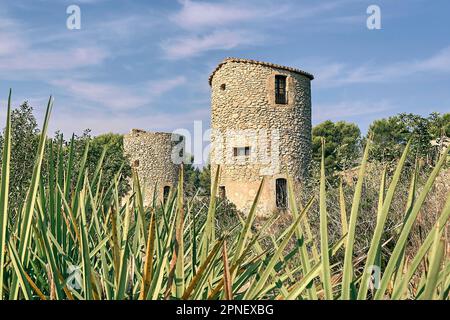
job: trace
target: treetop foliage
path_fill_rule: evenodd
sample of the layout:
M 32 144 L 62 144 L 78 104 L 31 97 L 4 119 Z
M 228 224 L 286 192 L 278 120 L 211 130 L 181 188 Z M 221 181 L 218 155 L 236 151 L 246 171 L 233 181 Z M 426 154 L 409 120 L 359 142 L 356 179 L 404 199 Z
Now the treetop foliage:
M 328 172 L 336 172 L 345 170 L 354 166 L 362 155 L 362 148 L 366 140 L 370 135 L 373 140 L 370 156 L 371 161 L 390 162 L 399 159 L 406 144 L 411 139 L 412 143 L 411 150 L 412 155 L 432 165 L 437 159 L 439 152 L 433 148 L 431 141 L 445 137 L 450 137 L 450 113 L 445 114 L 433 113 L 426 117 L 409 113 L 401 113 L 387 118 L 376 120 L 371 124 L 365 137 L 361 137 L 361 132 L 356 124 L 340 121 L 335 123 L 329 120 L 315 126 L 312 131 L 313 151 L 313 160 L 317 163 L 321 158 L 321 138 L 324 137 L 326 141 L 325 150 L 325 167 Z
M 111 133 L 92 137 L 89 130 L 85 130 L 81 136 L 73 135 L 72 139 L 66 141 L 61 132 L 56 132 L 54 137 L 47 140 L 45 157 L 43 162 L 42 179 L 46 182 L 48 178 L 46 169 L 49 165 L 50 153 L 57 154 L 58 148 L 62 147 L 65 158 L 67 158 L 69 153 L 70 144 L 73 139 L 74 157 L 73 161 L 74 167 L 71 178 L 74 182 L 79 173 L 78 170 L 87 144 L 89 141 L 89 149 L 86 166 L 88 170 L 88 175 L 92 176 L 95 171 L 98 161 L 104 149 L 106 150 L 102 171 L 101 185 L 106 187 L 110 185 L 119 169 L 122 168 L 119 184 L 119 191 L 122 196 L 129 190 L 128 179 L 131 175 L 131 169 L 123 152 L 123 135 Z M 33 168 L 35 160 L 36 150 L 38 146 L 40 132 L 38 128 L 36 119 L 33 113 L 33 108 L 26 102 L 11 112 L 11 129 L 12 134 L 10 184 L 10 200 L 14 208 L 20 210 L 20 205 L 25 197 L 31 180 Z M 3 143 L 3 134 L 0 134 L 0 149 L 2 149 Z

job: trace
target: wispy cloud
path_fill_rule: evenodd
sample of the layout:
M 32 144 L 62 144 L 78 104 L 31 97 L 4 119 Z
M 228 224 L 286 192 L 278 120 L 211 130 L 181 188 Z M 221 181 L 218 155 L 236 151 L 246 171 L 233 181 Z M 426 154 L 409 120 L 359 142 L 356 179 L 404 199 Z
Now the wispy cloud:
M 450 73 L 450 46 L 441 50 L 435 54 L 427 58 L 400 62 L 383 65 L 367 65 L 355 66 L 342 63 L 333 63 L 326 65 L 322 65 L 316 68 L 314 72 L 316 76 L 316 84 L 325 87 L 334 87 L 346 85 L 385 82 L 393 81 L 417 74 L 424 73 L 424 74 L 435 73 Z
M 0 72 L 3 73 L 19 71 L 22 76 L 27 77 L 27 72 L 42 71 L 65 71 L 99 64 L 109 57 L 110 52 L 103 47 L 93 44 L 84 44 L 77 43 L 75 46 L 66 40 L 67 45 L 53 46 L 46 47 L 41 45 L 42 38 L 46 38 L 41 33 L 37 34 L 35 30 L 27 28 L 23 23 L 11 18 L 2 16 L 0 22 L 0 28 L 2 31 L 0 34 Z
M 178 59 L 196 56 L 204 52 L 214 50 L 228 50 L 233 49 L 239 46 L 254 44 L 256 44 L 262 40 L 262 35 L 257 34 L 242 30 L 220 30 L 204 35 L 189 35 L 167 40 L 168 41 L 163 42 L 162 46 L 167 59 Z
M 181 59 L 195 57 L 209 51 L 220 50 L 227 50 L 263 44 L 269 38 L 267 30 L 279 29 L 289 28 L 287 23 L 303 19 L 307 19 L 328 12 L 344 4 L 351 0 L 330 1 L 326 3 L 312 4 L 305 4 L 305 2 L 291 1 L 280 1 L 275 4 L 268 1 L 219 1 L 215 2 L 184 0 L 180 0 L 180 10 L 168 16 L 169 21 L 185 32 L 179 36 L 171 37 L 162 41 L 161 47 L 167 59 Z M 280 41 L 279 36 L 274 41 Z M 275 23 L 267 23 L 271 20 Z
M 19 50 L 17 49 L 4 56 L 0 57 L 0 70 L 11 71 L 29 71 L 52 70 L 63 71 L 76 69 L 82 67 L 96 65 L 104 61 L 109 55 L 108 51 L 102 48 L 94 46 L 90 47 L 76 48 L 69 50 L 60 49 L 56 50 L 32 50 L 26 47 L 26 44 L 23 44 L 24 50 Z
M 445 72 L 450 72 L 450 45 L 436 54 L 429 58 L 422 61 L 416 62 L 413 66 L 413 70 L 422 71 Z
M 279 15 L 287 11 L 287 6 L 283 5 L 274 8 L 273 5 L 267 6 L 259 6 L 252 3 L 234 2 L 230 1 L 224 2 L 205 2 L 186 0 L 182 0 L 180 10 L 173 14 L 169 15 L 168 19 L 177 26 L 186 31 L 178 36 L 172 37 L 162 41 L 161 46 L 167 59 L 183 59 L 198 56 L 205 52 L 217 50 L 229 50 L 244 46 L 259 44 L 264 37 L 252 24 L 252 28 L 246 29 L 244 24 L 249 23 L 255 24 L 258 20 L 262 20 Z M 241 26 L 238 28 L 234 27 L 237 25 Z
M 54 86 L 59 87 L 68 93 L 74 99 L 94 103 L 99 107 L 103 107 L 110 110 L 122 110 L 135 109 L 150 104 L 158 97 L 168 92 L 185 83 L 186 79 L 182 76 L 164 79 L 154 82 L 143 83 L 132 86 L 128 86 L 106 83 L 101 83 L 92 81 L 69 79 L 65 79 L 49 82 Z
M 271 5 L 262 6 L 257 4 L 244 3 L 243 1 L 235 2 L 202 2 L 187 0 L 180 1 L 182 7 L 180 11 L 170 16 L 170 20 L 179 26 L 186 29 L 195 29 L 216 27 L 225 26 L 232 24 L 266 19 L 275 16 L 288 12 L 289 7 L 286 5 L 279 5 L 275 6 Z
M 15 20 L 4 17 L 0 17 L 0 58 L 3 57 L 8 56 L 15 53 L 25 49 L 26 46 L 20 37 L 20 35 L 17 31 L 19 24 Z
M 288 14 L 288 18 L 315 18 L 321 15 L 327 14 L 326 18 L 327 20 L 331 18 L 328 14 L 329 12 L 359 0 L 331 0 L 324 2 L 316 2 L 312 5 L 306 5 L 305 2 L 295 1 L 295 5 L 291 9 Z
M 155 82 L 153 82 L 148 85 L 149 89 L 149 90 L 152 94 L 153 95 L 161 95 L 174 89 L 177 87 L 186 83 L 186 78 L 183 76 L 177 76 L 177 77 L 159 80 Z
M 197 30 L 207 28 L 214 28 L 246 23 L 255 22 L 267 23 L 268 19 L 277 18 L 278 20 L 310 18 L 323 14 L 347 4 L 355 0 L 335 0 L 322 3 L 307 4 L 305 1 L 277 1 L 275 5 L 273 1 L 265 1 L 261 0 L 253 1 L 219 1 L 213 2 L 184 0 L 180 0 L 181 9 L 168 18 L 173 22 L 184 29 Z

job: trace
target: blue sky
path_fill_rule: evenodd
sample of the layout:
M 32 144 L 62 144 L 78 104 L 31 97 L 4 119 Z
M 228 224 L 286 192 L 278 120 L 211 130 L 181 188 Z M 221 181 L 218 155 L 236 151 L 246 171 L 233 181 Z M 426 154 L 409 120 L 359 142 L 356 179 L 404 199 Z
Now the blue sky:
M 95 134 L 107 132 L 127 132 L 132 128 L 171 131 L 178 128 L 192 128 L 193 120 L 202 120 L 204 129 L 209 127 L 209 74 L 222 59 L 229 56 L 256 59 L 300 68 L 315 75 L 312 85 L 313 105 L 313 120 L 315 124 L 328 119 L 356 122 L 364 132 L 373 120 L 402 112 L 411 112 L 426 115 L 433 111 L 450 112 L 450 2 L 446 0 L 369 0 L 343 0 L 315 1 L 300 0 L 200 1 L 188 0 L 172 1 L 54 0 L 12 1 L 0 0 L 0 102 L 5 105 L 8 88 L 13 87 L 13 101 L 16 106 L 27 99 L 41 119 L 49 94 L 55 95 L 55 105 L 51 125 L 51 131 L 60 129 L 69 134 L 91 128 Z M 76 3 L 81 9 L 81 30 L 66 29 L 66 7 Z M 367 30 L 367 7 L 373 3 L 381 8 L 382 30 Z M 5 119 L 2 111 L 0 120 Z

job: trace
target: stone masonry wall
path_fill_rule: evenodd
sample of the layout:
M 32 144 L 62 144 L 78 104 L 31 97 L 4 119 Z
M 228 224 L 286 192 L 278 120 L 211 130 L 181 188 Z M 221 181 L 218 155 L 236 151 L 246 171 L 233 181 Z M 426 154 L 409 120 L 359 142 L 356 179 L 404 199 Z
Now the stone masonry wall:
M 213 178 L 217 164 L 221 164 L 220 186 L 225 187 L 226 197 L 246 214 L 252 203 L 262 177 L 266 175 L 266 183 L 262 191 L 258 215 L 269 215 L 276 209 L 275 190 L 275 179 L 286 178 L 286 171 L 294 181 L 294 189 L 298 192 L 302 182 L 308 177 L 311 158 L 311 75 L 293 69 L 270 64 L 238 59 L 227 59 L 216 69 L 210 79 L 212 91 L 212 111 L 211 118 L 212 136 L 211 161 Z M 287 104 L 275 104 L 275 75 L 285 75 L 287 79 Z M 233 148 L 251 146 L 250 156 L 233 156 Z M 233 133 L 227 134 L 231 130 L 237 130 Z
M 130 134 L 124 135 L 124 150 L 130 161 L 131 165 L 138 173 L 141 186 L 143 190 L 144 205 L 149 205 L 152 201 L 156 185 L 156 195 L 158 201 L 162 201 L 164 187 L 176 188 L 179 175 L 179 164 L 174 163 L 171 153 L 182 148 L 179 141 L 181 136 L 175 135 L 168 133 L 156 133 L 133 129 Z

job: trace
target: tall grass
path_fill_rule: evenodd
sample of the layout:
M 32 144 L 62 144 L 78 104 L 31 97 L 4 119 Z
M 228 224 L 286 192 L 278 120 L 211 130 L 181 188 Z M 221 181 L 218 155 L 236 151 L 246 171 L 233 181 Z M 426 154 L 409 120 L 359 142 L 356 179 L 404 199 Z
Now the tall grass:
M 450 195 L 438 220 L 412 258 L 407 260 L 405 252 L 413 225 L 445 161 L 445 153 L 421 188 L 412 180 L 403 222 L 393 250 L 388 256 L 380 254 L 385 225 L 410 146 L 406 147 L 388 186 L 384 176 L 380 178 L 380 189 L 378 215 L 371 244 L 363 258 L 365 265 L 362 273 L 356 270 L 354 248 L 361 199 L 364 195 L 362 189 L 370 143 L 366 147 L 348 220 L 343 188 L 339 189 L 343 238 L 335 243 L 329 243 L 324 161 L 322 156 L 320 192 L 304 204 L 297 201 L 299 197 L 293 193 L 292 182 L 288 178 L 288 196 L 292 222 L 279 236 L 266 231 L 280 218 L 276 213 L 258 228 L 254 227 L 263 180 L 249 212 L 230 230 L 222 231 L 216 228 L 217 195 L 219 167 L 213 182 L 210 202 L 205 218 L 202 211 L 194 211 L 184 195 L 182 169 L 178 187 L 165 203 L 158 203 L 155 195 L 150 206 L 144 207 L 143 193 L 137 174 L 133 172 L 131 197 L 125 200 L 119 196 L 118 182 L 122 174 L 119 170 L 108 188 L 101 188 L 102 166 L 105 153 L 99 158 L 95 174 L 90 178 L 86 172 L 87 145 L 76 181 L 71 181 L 73 166 L 73 145 L 69 147 L 68 161 L 64 160 L 62 143 L 50 155 L 47 180 L 42 179 L 42 166 L 46 141 L 46 135 L 52 104 L 51 98 L 48 105 L 27 197 L 16 219 L 12 219 L 12 212 L 16 210 L 8 205 L 11 140 L 10 100 L 9 98 L 5 131 L 0 189 L 0 299 L 140 299 L 409 299 L 448 299 L 450 288 L 450 258 L 446 254 L 443 233 L 450 216 Z M 308 215 L 320 215 L 320 233 L 318 242 L 311 231 Z M 346 250 L 342 261 L 335 262 L 338 250 Z M 314 202 L 319 202 L 319 213 L 312 212 Z M 380 278 L 376 279 L 377 274 L 376 270 L 381 270 Z

